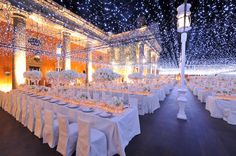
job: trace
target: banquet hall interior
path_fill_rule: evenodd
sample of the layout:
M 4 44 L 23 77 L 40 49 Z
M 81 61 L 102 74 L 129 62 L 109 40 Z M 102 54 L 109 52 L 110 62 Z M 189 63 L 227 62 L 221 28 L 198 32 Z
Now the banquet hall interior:
M 0 156 L 133 156 L 236 156 L 236 0 L 93 0 L 0 0 Z

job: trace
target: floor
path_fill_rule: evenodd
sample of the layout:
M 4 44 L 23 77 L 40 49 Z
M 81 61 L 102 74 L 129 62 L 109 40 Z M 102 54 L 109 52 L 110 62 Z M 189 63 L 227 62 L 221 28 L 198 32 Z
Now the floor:
M 178 111 L 178 105 L 176 104 L 177 88 L 175 87 L 169 96 L 161 104 L 161 108 L 157 110 L 154 114 L 148 115 L 140 116 L 141 134 L 135 137 L 126 148 L 126 152 L 127 156 L 202 156 L 236 156 L 236 126 L 229 125 L 224 121 L 220 119 L 215 119 L 210 117 L 208 112 L 204 109 L 205 105 L 199 102 L 196 97 L 195 98 L 189 90 L 187 94 L 188 102 L 186 109 L 188 120 L 184 121 L 176 119 L 176 115 Z M 39 139 L 32 134 L 12 117 L 1 109 L 0 110 L 0 156 L 55 156 L 60 155 L 55 149 L 51 149 Z

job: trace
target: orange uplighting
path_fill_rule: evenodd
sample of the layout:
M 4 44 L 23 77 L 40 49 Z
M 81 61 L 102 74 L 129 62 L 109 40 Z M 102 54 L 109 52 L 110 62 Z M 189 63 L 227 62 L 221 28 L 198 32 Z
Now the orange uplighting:
M 12 87 L 12 85 L 10 84 L 0 84 L 0 91 L 4 92 L 8 92 L 11 91 Z
M 176 76 L 176 80 L 179 81 L 180 81 L 181 77 L 180 74 L 177 74 Z

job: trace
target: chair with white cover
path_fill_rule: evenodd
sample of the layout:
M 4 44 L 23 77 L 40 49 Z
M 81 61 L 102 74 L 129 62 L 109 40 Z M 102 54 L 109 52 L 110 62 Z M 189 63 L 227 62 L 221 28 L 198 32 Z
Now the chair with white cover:
M 236 109 L 231 109 L 233 110 L 229 110 L 227 119 L 227 123 L 232 125 L 236 125 Z
M 8 103 L 9 98 L 8 97 L 9 94 L 7 94 L 4 96 L 3 103 L 2 107 L 4 111 L 7 111 Z
M 105 134 L 98 130 L 93 128 L 91 128 L 89 123 L 83 119 L 78 118 L 78 129 L 79 129 L 77 145 L 76 150 L 76 156 L 107 156 L 107 142 Z
M 104 92 L 103 90 L 102 95 L 102 100 L 105 101 L 110 101 L 112 98 L 112 93 L 110 92 Z
M 93 91 L 93 99 L 98 100 L 100 100 L 100 96 L 99 92 L 95 91 Z
M 38 138 L 42 138 L 44 123 L 44 116 L 42 108 L 40 104 L 38 103 L 36 103 L 34 107 L 35 113 L 35 126 L 34 133 Z
M 29 113 L 28 106 L 27 102 L 28 102 L 27 98 L 29 97 L 25 96 L 22 98 L 22 117 L 21 122 L 26 128 L 28 121 Z
M 2 109 L 2 102 L 4 93 L 1 91 L 0 92 L 0 106 Z
M 12 115 L 16 118 L 17 111 L 18 107 L 18 103 L 20 102 L 19 98 L 20 100 L 19 94 L 20 93 L 16 92 L 14 94 L 13 100 L 14 98 L 13 102 Z
M 4 93 L 1 98 L 1 106 L 4 111 L 5 99 Z
M 6 110 L 9 114 L 10 113 L 12 106 L 12 95 L 13 94 L 9 93 L 5 95 L 6 97 L 6 104 L 4 110 L 5 108 L 5 112 Z
M 43 138 L 43 143 L 48 143 L 48 144 L 50 148 L 54 148 L 57 145 L 58 141 L 59 134 L 58 121 L 55 116 L 54 112 L 53 112 L 49 110 L 44 110 L 44 121 Z
M 21 122 L 22 107 L 22 95 L 20 94 L 18 94 L 17 99 L 17 103 L 16 108 L 17 106 L 16 110 L 16 114 L 15 117 L 17 121 Z
M 59 129 L 59 138 L 57 147 L 57 151 L 63 155 L 64 156 L 71 156 L 75 150 L 78 136 L 78 124 L 76 123 L 70 123 L 69 125 L 69 122 L 67 118 L 67 116 L 59 114 L 56 116 L 58 117 Z
M 17 97 L 16 93 L 13 93 L 14 96 L 12 96 L 12 107 L 10 113 L 11 115 L 15 117 L 17 108 Z
M 3 108 L 4 98 L 5 93 L 0 91 L 0 107 Z
M 131 108 L 137 108 L 138 110 L 138 99 L 134 96 L 136 95 L 130 95 L 129 93 L 128 102 Z
M 32 98 L 28 97 L 28 103 L 29 113 L 27 126 L 30 131 L 33 132 L 34 132 L 35 126 L 35 119 L 34 104 L 35 103 L 30 100 Z

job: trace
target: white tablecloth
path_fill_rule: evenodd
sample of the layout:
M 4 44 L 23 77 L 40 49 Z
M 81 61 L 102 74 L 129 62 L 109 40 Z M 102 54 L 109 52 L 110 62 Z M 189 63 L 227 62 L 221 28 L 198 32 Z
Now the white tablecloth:
M 206 108 L 210 113 L 212 117 L 217 118 L 223 118 L 223 115 L 224 109 L 228 108 L 231 109 L 236 109 L 236 100 L 226 100 L 218 99 L 214 96 L 208 96 L 207 100 L 206 101 Z
M 102 110 L 94 109 L 96 110 L 92 113 L 85 113 L 81 111 L 77 108 L 78 109 L 72 109 L 65 106 L 61 106 L 55 103 L 51 103 L 47 101 L 33 97 L 28 96 L 28 100 L 27 100 L 29 104 L 40 104 L 42 105 L 44 109 L 48 109 L 51 110 L 56 113 L 60 113 L 68 116 L 69 120 L 73 122 L 77 122 L 78 117 L 83 117 L 90 121 L 91 126 L 101 131 L 106 135 L 108 143 L 108 156 L 111 156 L 118 153 L 119 155 L 124 156 L 125 154 L 125 148 L 133 137 L 139 134 L 140 134 L 140 125 L 139 120 L 138 113 L 137 109 L 133 109 L 129 108 L 125 110 L 122 114 L 116 115 L 114 117 L 110 118 L 102 118 L 95 114 Z
M 205 103 L 208 96 L 212 95 L 212 91 L 211 90 L 207 90 L 199 88 L 197 92 L 197 96 L 200 101 Z
M 153 113 L 156 109 L 160 108 L 159 97 L 164 95 L 159 95 L 159 92 L 158 94 L 152 93 L 149 95 L 134 94 L 125 92 L 112 92 L 108 90 L 108 91 L 101 91 L 95 90 L 91 92 L 91 90 L 90 89 L 90 93 L 99 92 L 101 98 L 101 96 L 102 92 L 107 92 L 112 93 L 112 96 L 116 96 L 121 97 L 123 93 L 124 97 L 125 103 L 128 103 L 128 97 L 131 96 L 137 99 L 138 101 L 138 111 L 139 115 L 145 115 L 143 114 Z

